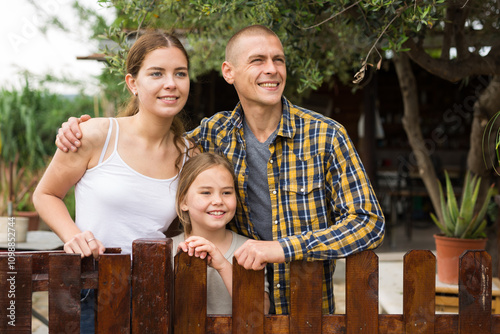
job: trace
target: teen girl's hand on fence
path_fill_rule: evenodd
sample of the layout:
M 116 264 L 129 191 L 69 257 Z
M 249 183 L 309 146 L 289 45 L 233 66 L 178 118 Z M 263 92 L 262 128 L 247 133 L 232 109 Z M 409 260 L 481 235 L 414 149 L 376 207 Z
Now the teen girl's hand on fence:
M 104 245 L 97 239 L 94 236 L 91 231 L 86 231 L 77 234 L 64 244 L 64 251 L 67 253 L 81 254 L 81 258 L 92 256 L 97 259 L 100 255 L 104 253 L 105 249 Z
M 68 152 L 68 150 L 75 152 L 77 151 L 81 144 L 80 140 L 82 136 L 79 124 L 88 120 L 91 118 L 89 115 L 82 115 L 80 118 L 70 117 L 66 123 L 65 121 L 58 130 L 55 143 L 58 148 L 64 152 Z

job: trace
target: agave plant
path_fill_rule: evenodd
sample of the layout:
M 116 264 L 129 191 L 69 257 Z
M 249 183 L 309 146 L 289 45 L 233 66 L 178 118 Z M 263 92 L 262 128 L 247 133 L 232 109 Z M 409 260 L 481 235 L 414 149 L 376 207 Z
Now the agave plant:
M 459 207 L 448 173 L 445 170 L 446 190 L 446 200 L 443 188 L 439 183 L 440 193 L 440 198 L 443 221 L 439 221 L 437 217 L 431 213 L 431 217 L 444 235 L 448 237 L 467 239 L 475 239 L 487 237 L 485 231 L 487 223 L 485 218 L 489 202 L 495 191 L 493 185 L 490 187 L 483 203 L 478 203 L 478 198 L 481 180 L 478 176 L 472 176 L 470 172 L 467 172 L 465 179 L 461 202 Z

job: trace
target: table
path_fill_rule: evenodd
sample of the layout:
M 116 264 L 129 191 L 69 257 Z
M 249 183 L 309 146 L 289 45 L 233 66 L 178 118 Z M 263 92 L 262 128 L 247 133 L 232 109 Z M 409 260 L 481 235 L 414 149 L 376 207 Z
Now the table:
M 54 232 L 50 231 L 28 231 L 27 234 L 26 242 L 16 242 L 15 247 L 15 251 L 44 251 L 55 250 L 61 248 L 64 244 Z M 5 251 L 8 247 L 8 243 L 0 243 L 0 251 Z

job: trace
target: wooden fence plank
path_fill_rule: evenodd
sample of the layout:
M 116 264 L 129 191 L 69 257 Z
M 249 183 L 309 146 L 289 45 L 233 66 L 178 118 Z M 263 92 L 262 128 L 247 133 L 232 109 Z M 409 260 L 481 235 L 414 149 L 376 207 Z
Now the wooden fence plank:
M 434 255 L 431 251 L 425 250 L 414 250 L 409 252 L 404 256 L 403 311 L 406 333 L 434 333 L 435 322 L 434 318 L 435 312 L 435 280 L 436 260 Z
M 467 251 L 460 257 L 459 294 L 459 333 L 470 333 L 479 334 L 491 332 L 491 308 L 492 286 L 492 279 L 491 256 L 485 251 Z
M 378 334 L 378 258 L 374 252 L 370 250 L 352 255 L 346 258 L 346 302 L 347 334 L 361 333 L 366 334 L 370 333 L 374 334 Z
M 323 262 L 319 261 L 310 262 L 302 261 L 295 261 L 290 264 L 290 334 L 300 334 L 305 333 L 310 334 L 317 333 L 321 333 L 322 329 L 322 289 L 323 267 Z
M 140 334 L 145 333 L 171 333 L 171 327 L 173 295 L 172 259 L 171 255 L 172 249 L 172 239 L 138 239 L 133 242 L 132 292 L 132 333 Z
M 176 296 L 174 304 L 174 333 L 204 334 L 206 330 L 207 308 L 207 268 L 206 259 L 202 260 L 193 256 L 189 256 L 187 253 L 181 252 L 175 256 L 174 264 L 175 290 L 179 295 Z
M 237 334 L 253 333 L 258 334 L 264 334 L 264 285 L 265 279 L 264 274 L 264 270 L 257 271 L 251 270 L 247 270 L 238 264 L 237 260 L 233 257 L 232 310 L 232 333 Z
M 12 253 L 8 256 L 0 257 L 0 307 L 0 333 L 31 333 L 31 326 L 32 318 L 31 314 L 32 304 L 32 260 L 30 256 L 14 255 Z
M 60 254 L 51 254 L 49 257 L 49 284 L 48 288 L 49 294 L 49 323 L 50 333 L 78 333 L 80 330 L 80 318 L 81 310 L 80 305 L 81 283 L 81 259 L 79 254 Z
M 130 333 L 130 321 L 131 301 L 130 290 L 131 260 L 129 254 L 117 255 L 111 255 L 102 255 L 99 260 L 99 280 L 97 300 L 97 314 L 96 333 Z

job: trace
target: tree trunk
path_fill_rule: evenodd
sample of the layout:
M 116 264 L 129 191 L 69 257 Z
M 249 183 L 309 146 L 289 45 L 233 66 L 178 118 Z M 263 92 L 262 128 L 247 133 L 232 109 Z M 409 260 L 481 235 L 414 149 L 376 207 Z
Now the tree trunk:
M 489 177 L 493 168 L 497 165 L 495 153 L 494 139 L 497 131 L 500 127 L 500 122 L 496 122 L 492 129 L 490 141 L 486 141 L 483 147 L 483 134 L 485 134 L 486 126 L 488 122 L 496 113 L 500 111 L 500 76 L 494 76 L 492 80 L 488 83 L 485 78 L 483 83 L 485 88 L 480 94 L 474 105 L 474 114 L 471 131 L 470 142 L 470 148 L 467 159 L 468 167 L 472 172 L 484 178 Z M 483 182 L 487 187 L 490 185 L 486 182 Z M 483 161 L 485 157 L 487 164 Z M 486 140 L 488 134 L 486 132 Z
M 412 149 L 413 158 L 410 162 L 415 161 L 420 176 L 427 190 L 437 216 L 440 221 L 442 221 L 442 215 L 439 194 L 439 188 L 436 173 L 430 157 L 430 153 L 426 147 L 420 126 L 418 94 L 416 80 L 412 70 L 408 56 L 404 53 L 399 53 L 394 58 L 395 67 L 399 82 L 404 105 L 404 115 L 402 121 L 410 145 Z

